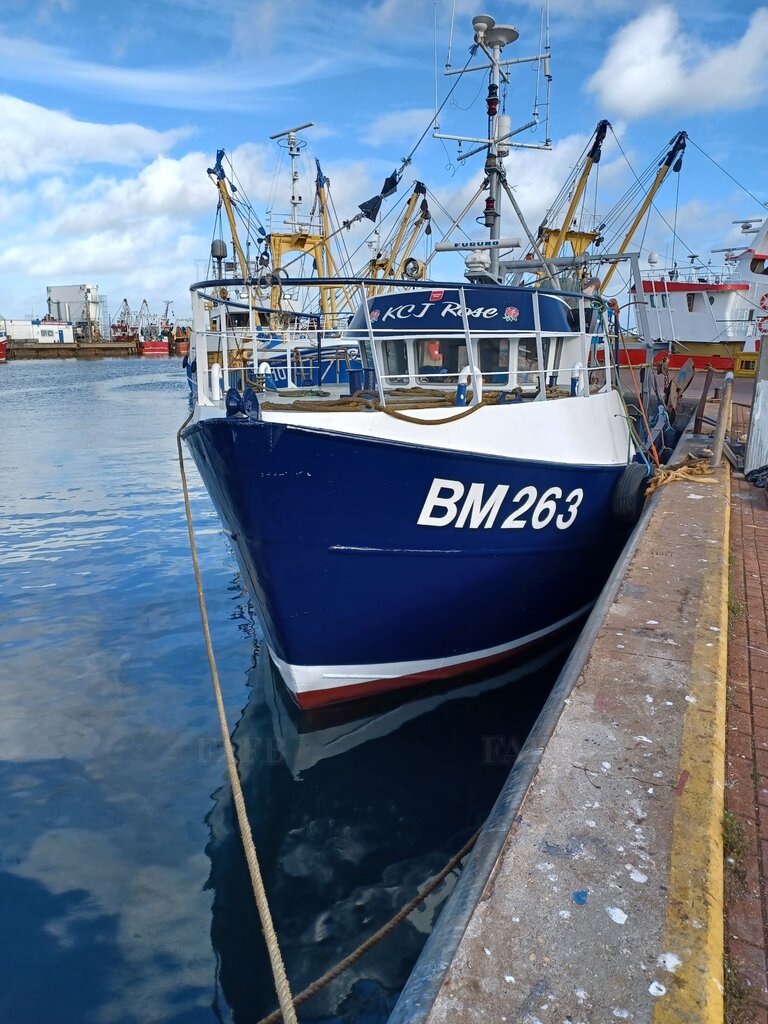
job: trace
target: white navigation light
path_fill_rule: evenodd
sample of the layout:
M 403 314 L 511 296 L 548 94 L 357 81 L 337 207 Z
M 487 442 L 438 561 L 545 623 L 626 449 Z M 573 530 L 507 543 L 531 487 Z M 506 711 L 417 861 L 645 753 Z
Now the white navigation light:
M 498 115 L 497 122 L 497 155 L 502 158 L 508 156 L 510 151 L 510 145 L 509 140 L 512 134 L 512 124 L 510 115 Z

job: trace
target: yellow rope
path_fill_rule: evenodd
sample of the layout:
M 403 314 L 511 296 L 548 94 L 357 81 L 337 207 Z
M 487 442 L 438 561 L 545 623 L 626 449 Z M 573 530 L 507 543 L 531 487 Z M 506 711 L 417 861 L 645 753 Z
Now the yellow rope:
M 245 856 L 261 923 L 267 946 L 279 1004 L 285 1024 L 298 1024 L 290 989 L 273 924 L 248 817 L 227 721 L 210 633 L 195 540 L 181 438 L 182 432 L 192 418 L 191 414 L 177 432 L 177 446 L 187 525 L 206 650 L 208 658 L 225 755 Z
M 379 407 L 379 411 L 383 412 L 396 419 L 410 423 L 420 425 L 442 425 L 462 419 L 474 413 L 480 408 L 483 403 L 464 409 L 460 412 L 448 417 L 438 420 L 423 419 L 418 417 L 413 417 L 386 406 Z
M 405 401 L 405 396 L 423 389 L 399 389 L 402 393 L 400 399 L 401 409 L 396 409 L 391 405 L 383 406 L 372 392 L 356 392 L 350 396 L 344 396 L 326 401 L 311 399 L 304 400 L 300 399 L 289 403 L 261 402 L 261 408 L 265 411 L 321 411 L 350 412 L 366 410 L 375 410 L 401 420 L 421 426 L 441 425 L 453 422 L 472 414 L 480 407 L 498 404 L 500 395 L 495 392 L 485 394 L 479 404 L 465 408 L 451 416 L 438 420 L 427 419 L 409 416 L 401 410 L 406 408 L 411 410 L 455 407 L 454 397 L 440 392 L 429 394 L 417 393 L 417 401 Z M 549 397 L 564 397 L 566 393 L 560 391 L 558 396 L 548 391 Z M 466 397 L 471 400 L 471 391 Z
M 656 469 L 647 487 L 646 495 L 650 495 L 658 488 L 673 481 L 698 477 L 714 481 L 710 463 L 710 456 L 696 458 L 689 453 L 686 457 L 687 461 L 675 466 L 661 466 Z

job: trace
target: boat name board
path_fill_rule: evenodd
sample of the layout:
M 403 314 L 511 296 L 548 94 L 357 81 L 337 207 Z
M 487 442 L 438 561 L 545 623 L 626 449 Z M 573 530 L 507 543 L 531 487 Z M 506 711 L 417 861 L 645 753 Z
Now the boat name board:
M 435 311 L 434 302 L 427 302 L 419 305 L 412 303 L 402 304 L 398 306 L 390 306 L 385 310 L 373 309 L 370 315 L 373 322 L 380 318 L 382 323 L 389 320 L 422 319 L 429 311 Z M 500 313 L 497 307 L 480 307 L 472 309 L 466 308 L 467 318 L 491 320 Z M 460 319 L 462 315 L 462 303 L 452 301 L 445 301 L 438 315 L 442 318 L 451 316 Z M 518 311 L 514 309 L 515 316 L 505 317 L 507 319 L 517 319 Z
M 497 485 L 486 499 L 485 484 L 473 482 L 468 487 L 460 481 L 438 478 L 434 478 L 417 521 L 420 526 L 490 529 L 495 525 L 511 487 L 505 483 Z M 574 488 L 565 497 L 562 488 L 553 485 L 540 493 L 534 485 L 528 485 L 517 491 L 508 506 L 515 507 L 500 523 L 500 529 L 523 529 L 530 525 L 535 530 L 543 529 L 553 524 L 558 530 L 565 530 L 573 524 L 584 496 L 583 488 Z

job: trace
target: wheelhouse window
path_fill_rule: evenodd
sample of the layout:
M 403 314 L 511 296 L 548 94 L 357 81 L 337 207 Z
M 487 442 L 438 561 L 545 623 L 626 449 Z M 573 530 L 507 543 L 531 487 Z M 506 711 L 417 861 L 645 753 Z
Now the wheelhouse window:
M 694 312 L 695 293 L 686 293 L 687 304 L 687 308 L 689 312 Z
M 478 339 L 476 346 L 477 352 L 477 359 L 484 383 L 489 384 L 505 384 L 509 383 L 510 361 L 510 339 L 506 337 L 491 336 Z
M 517 339 L 516 366 L 516 375 L 513 382 L 518 386 L 523 387 L 536 386 L 539 382 L 537 371 L 540 369 L 538 363 L 536 341 L 536 337 L 525 337 Z M 550 338 L 543 338 L 542 343 L 544 364 L 543 369 L 548 367 Z
M 388 384 L 393 385 L 407 384 L 408 366 L 406 339 L 397 338 L 385 340 L 382 345 L 382 350 L 384 369 Z
M 468 363 L 467 351 L 463 340 L 456 338 L 419 338 L 415 344 L 417 368 L 420 383 L 445 384 L 457 383 L 459 373 Z

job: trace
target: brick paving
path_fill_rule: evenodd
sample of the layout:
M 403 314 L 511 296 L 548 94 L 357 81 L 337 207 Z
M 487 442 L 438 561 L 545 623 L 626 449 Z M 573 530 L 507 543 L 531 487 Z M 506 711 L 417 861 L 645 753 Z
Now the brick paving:
M 741 824 L 745 850 L 726 870 L 726 951 L 737 978 L 751 995 L 751 1007 L 747 1014 L 758 1024 L 768 1024 L 768 972 L 765 965 L 768 954 L 768 630 L 768 500 L 765 490 L 754 487 L 736 473 L 731 480 L 731 516 L 730 628 L 728 666 L 728 709 L 726 787 L 726 808 Z M 745 425 L 739 422 L 745 415 L 735 408 L 736 432 Z

